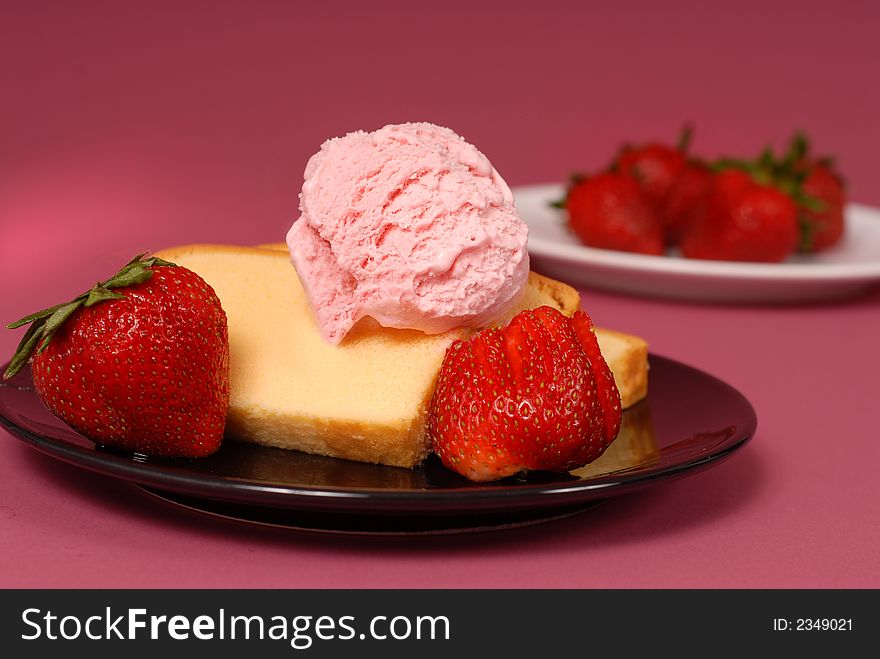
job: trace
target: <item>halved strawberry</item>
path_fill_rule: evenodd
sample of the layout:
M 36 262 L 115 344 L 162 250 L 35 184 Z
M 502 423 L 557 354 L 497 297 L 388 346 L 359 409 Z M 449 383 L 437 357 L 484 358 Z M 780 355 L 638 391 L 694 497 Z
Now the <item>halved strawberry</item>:
M 582 313 L 573 321 L 551 307 L 544 307 L 519 313 L 505 329 L 490 328 L 477 333 L 467 341 L 456 341 L 447 351 L 428 413 L 428 434 L 434 450 L 447 467 L 474 481 L 492 481 L 530 470 L 569 471 L 597 459 L 618 434 L 621 413 L 620 398 L 612 376 L 599 350 L 589 317 Z
M 610 438 L 609 442 L 619 434 L 622 412 L 620 396 L 611 370 L 601 353 L 599 345 L 590 316 L 584 312 L 578 311 L 573 315 L 571 322 L 583 349 L 590 363 L 599 397 L 599 403 L 602 408 L 605 425 L 605 437 Z

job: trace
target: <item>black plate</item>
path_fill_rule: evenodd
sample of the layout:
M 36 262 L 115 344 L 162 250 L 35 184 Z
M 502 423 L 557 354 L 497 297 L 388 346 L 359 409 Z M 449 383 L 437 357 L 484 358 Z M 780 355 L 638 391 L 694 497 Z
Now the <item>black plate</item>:
M 415 470 L 357 463 L 227 440 L 215 456 L 198 460 L 151 459 L 111 452 L 96 446 L 54 417 L 37 399 L 28 368 L 0 387 L 0 424 L 18 438 L 45 453 L 72 464 L 137 484 L 170 502 L 220 516 L 271 525 L 323 531 L 380 534 L 443 533 L 517 526 L 568 516 L 615 495 L 626 493 L 667 479 L 692 474 L 723 459 L 750 439 L 756 428 L 756 414 L 745 396 L 719 379 L 677 361 L 651 355 L 649 398 L 625 412 L 620 436 L 599 460 L 568 475 L 539 473 L 488 484 L 472 483 L 447 470 L 434 457 Z

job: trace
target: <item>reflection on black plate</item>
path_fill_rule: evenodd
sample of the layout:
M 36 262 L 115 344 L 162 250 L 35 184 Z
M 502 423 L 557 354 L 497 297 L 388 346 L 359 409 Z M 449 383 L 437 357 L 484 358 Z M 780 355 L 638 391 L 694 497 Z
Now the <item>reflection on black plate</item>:
M 272 527 L 337 535 L 364 535 L 388 537 L 422 535 L 444 535 L 509 530 L 563 519 L 583 513 L 603 503 L 603 500 L 595 500 L 559 508 L 512 510 L 491 513 L 428 515 L 376 515 L 359 513 L 302 511 L 219 501 L 160 491 L 143 486 L 138 486 L 145 492 L 176 506 L 227 520 Z
M 708 374 L 674 361 L 651 355 L 649 398 L 624 413 L 621 435 L 598 461 L 566 475 L 543 473 L 486 484 L 472 483 L 443 468 L 435 458 L 413 470 L 357 463 L 227 440 L 217 454 L 201 460 L 161 460 L 133 457 L 103 450 L 64 425 L 43 407 L 33 389 L 28 369 L 0 387 L 0 424 L 17 437 L 41 451 L 72 464 L 138 484 L 157 496 L 182 506 L 225 517 L 294 528 L 371 534 L 446 533 L 518 526 L 572 515 L 605 499 L 673 477 L 689 474 L 717 462 L 745 443 L 755 432 L 756 416 L 750 404 L 738 391 Z

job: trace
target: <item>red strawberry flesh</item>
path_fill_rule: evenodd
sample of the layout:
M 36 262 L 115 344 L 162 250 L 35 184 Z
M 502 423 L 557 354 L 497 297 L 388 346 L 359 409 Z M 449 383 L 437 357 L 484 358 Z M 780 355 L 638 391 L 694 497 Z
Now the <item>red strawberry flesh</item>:
M 663 238 L 659 216 L 654 208 L 650 205 L 637 180 L 630 175 L 613 172 L 607 172 L 579 181 L 569 191 L 565 202 L 571 230 L 588 246 L 607 249 L 657 255 L 663 252 Z
M 216 451 L 222 439 L 229 400 L 229 356 L 226 317 L 212 288 L 194 272 L 174 265 L 144 265 L 140 283 L 114 288 L 110 295 L 90 306 L 80 305 L 53 333 L 45 348 L 33 353 L 32 368 L 35 387 L 42 401 L 51 411 L 75 429 L 100 444 L 130 452 L 158 456 L 201 457 Z

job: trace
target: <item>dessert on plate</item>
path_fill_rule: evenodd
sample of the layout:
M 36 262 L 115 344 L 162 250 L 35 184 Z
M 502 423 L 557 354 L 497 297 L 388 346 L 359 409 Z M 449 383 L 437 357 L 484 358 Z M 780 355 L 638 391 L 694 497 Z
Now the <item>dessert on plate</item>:
M 192 272 L 211 299 L 219 299 L 228 333 L 228 403 L 225 436 L 274 447 L 391 466 L 415 467 L 434 451 L 448 467 L 473 480 L 493 480 L 532 469 L 570 471 L 599 458 L 619 432 L 622 411 L 645 397 L 647 390 L 647 345 L 638 337 L 594 327 L 573 288 L 529 271 L 526 227 L 517 214 L 510 189 L 483 154 L 449 129 L 424 123 L 395 125 L 328 140 L 307 164 L 300 200 L 301 214 L 287 233 L 287 243 L 247 247 L 205 244 L 174 247 L 159 251 L 142 270 L 168 269 L 179 289 Z M 34 350 L 41 355 L 40 334 L 88 314 L 110 319 L 151 285 L 149 273 L 140 280 L 116 279 L 93 300 L 86 293 L 64 319 L 52 308 L 39 316 L 16 357 L 20 363 Z M 129 383 L 137 387 L 151 364 L 162 363 L 162 341 L 147 347 L 147 368 L 126 370 Z M 118 400 L 103 399 L 102 382 L 90 383 L 97 404 L 111 418 Z M 187 317 L 196 343 L 205 318 Z M 165 401 L 172 422 L 177 400 Z M 76 376 L 87 382 L 91 374 L 80 369 Z
M 369 133 L 357 132 L 327 141 L 307 165 L 300 201 L 301 214 L 288 233 L 286 242 L 246 248 L 198 244 L 162 250 L 158 255 L 198 272 L 218 292 L 230 323 L 231 397 L 228 427 L 231 436 L 262 444 L 349 459 L 405 467 L 417 466 L 439 442 L 429 434 L 430 404 L 450 346 L 468 340 L 483 328 L 505 326 L 522 311 L 547 306 L 571 317 L 580 307 L 579 294 L 571 287 L 528 271 L 527 229 L 517 214 L 509 188 L 482 153 L 451 131 L 427 124 L 404 124 Z M 647 345 L 637 337 L 601 329 L 595 333 L 620 395 L 618 406 L 629 407 L 647 395 Z
M 343 458 L 406 467 L 417 465 L 427 456 L 426 427 L 427 408 L 446 350 L 455 340 L 465 338 L 474 331 L 463 328 L 431 336 L 420 331 L 385 328 L 370 318 L 362 319 L 337 346 L 323 339 L 300 280 L 285 251 L 220 245 L 192 245 L 161 250 L 157 255 L 199 274 L 217 293 L 228 319 L 230 354 L 230 405 L 227 423 L 227 435 L 261 444 Z M 632 406 L 647 394 L 647 343 L 634 336 L 598 328 L 597 333 L 605 358 L 615 375 L 624 408 Z M 578 291 L 561 283 L 530 272 L 524 292 L 498 322 L 503 322 L 522 310 L 548 305 L 570 316 L 580 307 Z

